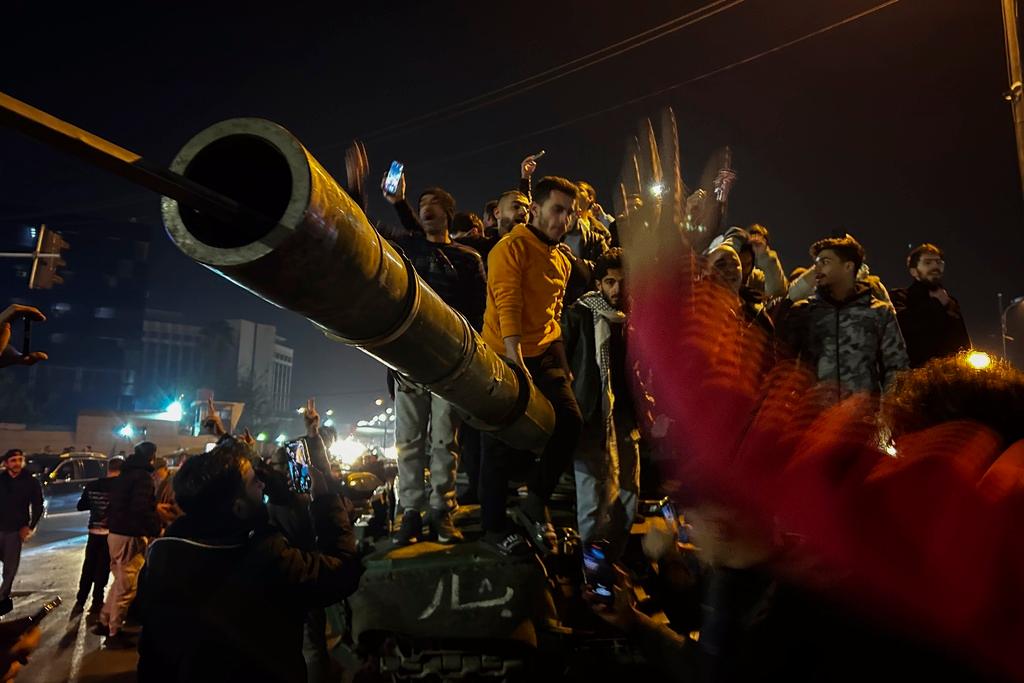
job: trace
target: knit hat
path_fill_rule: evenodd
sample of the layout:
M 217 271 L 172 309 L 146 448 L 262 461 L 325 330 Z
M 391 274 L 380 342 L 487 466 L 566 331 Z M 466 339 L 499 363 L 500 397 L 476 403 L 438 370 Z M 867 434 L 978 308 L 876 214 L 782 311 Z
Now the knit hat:
M 25 455 L 21 449 L 14 448 L 16 449 L 11 449 L 5 452 L 0 460 L 0 462 L 5 462 L 11 457 L 18 455 Z
M 448 218 L 448 224 L 451 225 L 456 209 L 456 202 L 453 196 L 442 188 L 438 187 L 429 187 L 422 191 L 418 198 L 418 203 L 422 202 L 422 198 L 426 195 L 433 195 L 438 199 L 442 207 Z

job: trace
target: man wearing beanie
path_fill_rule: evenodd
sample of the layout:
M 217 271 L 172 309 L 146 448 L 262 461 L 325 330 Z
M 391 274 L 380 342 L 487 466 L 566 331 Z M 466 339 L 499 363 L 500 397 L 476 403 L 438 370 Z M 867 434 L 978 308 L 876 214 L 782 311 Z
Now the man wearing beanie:
M 20 562 L 20 556 L 23 542 L 32 534 L 43 513 L 43 496 L 40 483 L 33 477 L 23 471 L 26 461 L 23 452 L 18 449 L 10 449 L 3 456 L 4 472 L 0 474 L 0 560 L 3 564 L 3 580 L 0 586 L 0 615 L 12 612 L 13 604 L 10 594 Z
M 108 517 L 108 544 L 114 581 L 105 601 L 95 633 L 107 636 L 105 646 L 111 648 L 126 648 L 135 646 L 121 631 L 122 624 L 129 607 L 135 598 L 139 573 L 145 561 L 145 552 L 149 542 L 160 533 L 160 522 L 157 514 L 154 482 L 152 476 L 157 448 L 151 441 L 138 444 L 123 466 L 121 475 L 113 480 L 110 490 Z
M 452 522 L 452 512 L 456 506 L 455 483 L 458 455 L 458 419 L 450 403 L 392 373 L 395 389 L 395 431 L 400 487 L 399 497 L 404 513 L 395 541 L 400 544 L 414 543 L 423 536 L 423 516 L 427 516 L 431 529 L 430 536 L 443 543 L 462 540 L 462 535 Z M 439 187 L 426 188 L 418 198 L 418 216 L 405 200 L 405 179 L 403 175 L 394 195 L 383 190 L 385 199 L 393 205 L 407 234 L 391 240 L 412 263 L 418 275 L 450 306 L 463 315 L 475 330 L 481 331 L 486 298 L 486 280 L 481 256 L 474 250 L 451 240 L 450 229 L 455 210 L 455 198 Z M 428 496 L 424 486 L 424 468 L 430 471 L 430 490 Z

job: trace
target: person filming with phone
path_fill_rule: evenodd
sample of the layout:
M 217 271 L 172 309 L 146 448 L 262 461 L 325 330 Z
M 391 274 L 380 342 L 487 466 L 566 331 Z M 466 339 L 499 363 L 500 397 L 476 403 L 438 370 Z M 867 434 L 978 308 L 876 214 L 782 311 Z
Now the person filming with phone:
M 454 523 L 453 512 L 456 506 L 456 476 L 459 448 L 457 440 L 460 420 L 450 403 L 392 372 L 395 390 L 396 438 L 400 488 L 399 498 L 403 507 L 402 521 L 395 537 L 396 544 L 405 545 L 429 538 L 445 543 L 461 542 L 464 536 Z M 482 259 L 475 250 L 452 241 L 449 230 L 455 213 L 455 199 L 439 186 L 423 190 L 418 199 L 418 214 L 414 214 L 405 197 L 406 181 L 402 164 L 394 161 L 382 184 L 383 197 L 393 205 L 409 236 L 391 240 L 410 260 L 418 275 L 444 302 L 463 315 L 476 331 L 482 330 L 487 285 Z M 430 491 L 425 491 L 424 469 L 430 471 Z M 430 530 L 424 533 L 425 520 Z
M 280 530 L 270 524 L 264 496 L 266 473 L 256 473 L 246 441 L 224 434 L 211 452 L 191 457 L 174 476 L 175 499 L 185 514 L 174 522 L 163 537 L 153 542 L 141 581 L 143 635 L 139 644 L 139 681 L 207 681 L 248 680 L 302 682 L 308 680 L 303 655 L 303 622 L 309 609 L 334 604 L 351 594 L 358 586 L 359 570 L 355 540 L 343 499 L 330 491 L 328 476 L 313 465 L 306 465 L 315 548 L 307 551 L 295 546 Z M 280 491 L 274 485 L 267 490 L 272 503 Z

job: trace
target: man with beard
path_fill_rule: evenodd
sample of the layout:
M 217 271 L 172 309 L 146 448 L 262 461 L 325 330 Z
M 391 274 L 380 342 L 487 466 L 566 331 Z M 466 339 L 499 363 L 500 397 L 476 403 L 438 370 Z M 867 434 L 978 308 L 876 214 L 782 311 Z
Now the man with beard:
M 945 263 L 942 249 L 932 244 L 925 243 L 912 250 L 907 257 L 907 265 L 913 281 L 908 287 L 893 290 L 892 297 L 900 327 L 906 342 L 911 367 L 916 368 L 922 366 L 932 359 L 952 355 L 972 345 L 963 319 L 958 301 L 947 292 L 943 282 Z
M 4 471 L 0 475 L 0 561 L 3 565 L 3 580 L 0 586 L 0 616 L 12 611 L 11 589 L 18 570 L 23 543 L 32 535 L 43 514 L 43 493 L 39 481 L 23 470 L 27 461 L 21 449 L 10 449 L 3 456 Z
M 636 513 L 639 487 L 639 432 L 635 416 L 626 349 L 627 298 L 621 248 L 612 248 L 597 258 L 594 273 L 597 291 L 588 292 L 566 309 L 562 320 L 563 342 L 574 378 L 573 389 L 584 420 L 584 425 L 574 464 L 577 499 L 578 528 L 582 542 L 607 541 L 609 557 L 617 560 L 624 549 Z
M 512 460 L 527 460 L 527 494 L 512 512 L 537 543 L 551 550 L 557 540 L 546 505 L 573 455 L 583 422 L 571 385 L 572 378 L 562 341 L 561 316 L 565 290 L 571 272 L 571 259 L 559 245 L 576 210 L 577 187 L 562 177 L 544 177 L 535 188 L 530 209 L 530 224 L 518 224 L 494 246 L 488 261 L 487 303 L 482 337 L 488 346 L 517 365 L 551 403 L 555 414 L 555 427 L 540 457 L 515 458 L 503 444 L 486 434 L 482 435 L 481 486 L 481 524 L 486 540 L 507 555 L 530 551 L 524 540 L 517 533 L 507 533 L 506 500 Z
M 254 471 L 246 445 L 231 437 L 223 437 L 211 452 L 191 457 L 174 476 L 175 497 L 185 514 L 171 525 L 164 537 L 153 542 L 141 582 L 143 599 L 138 671 L 140 681 L 212 681 L 216 680 L 307 681 L 302 654 L 302 630 L 305 613 L 311 608 L 331 605 L 350 595 L 358 585 L 359 565 L 355 553 L 355 541 L 343 500 L 329 489 L 328 478 L 314 466 L 309 468 L 312 484 L 312 502 L 309 509 L 316 540 L 314 550 L 300 550 L 268 522 L 264 494 L 265 474 Z M 267 490 L 271 499 L 280 494 Z

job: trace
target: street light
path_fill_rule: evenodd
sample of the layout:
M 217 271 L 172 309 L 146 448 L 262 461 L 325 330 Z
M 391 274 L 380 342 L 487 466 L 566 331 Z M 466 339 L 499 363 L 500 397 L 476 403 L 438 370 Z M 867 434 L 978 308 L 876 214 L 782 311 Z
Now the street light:
M 1008 360 L 1007 349 L 1007 341 L 1015 341 L 1008 335 L 1007 328 L 1007 316 L 1010 310 L 1024 302 L 1024 296 L 1020 296 L 1013 299 L 1007 307 L 1003 308 L 1003 293 L 998 293 L 998 301 L 1000 312 L 1000 321 L 1002 345 L 1002 355 L 1004 360 Z
M 375 405 L 378 406 L 382 406 L 384 402 L 382 398 L 379 398 L 375 400 Z
M 175 400 L 166 407 L 165 411 L 165 415 L 168 420 L 176 422 L 181 422 L 183 415 L 183 407 L 180 401 Z
M 992 360 L 988 353 L 976 350 L 969 353 L 966 358 L 966 362 L 968 366 L 976 370 L 984 370 L 989 368 L 992 364 Z
M 333 409 L 329 409 L 325 412 L 328 417 L 333 416 L 334 412 Z
M 134 436 L 134 431 L 133 427 L 129 424 L 125 424 L 117 431 L 118 435 L 130 441 Z

